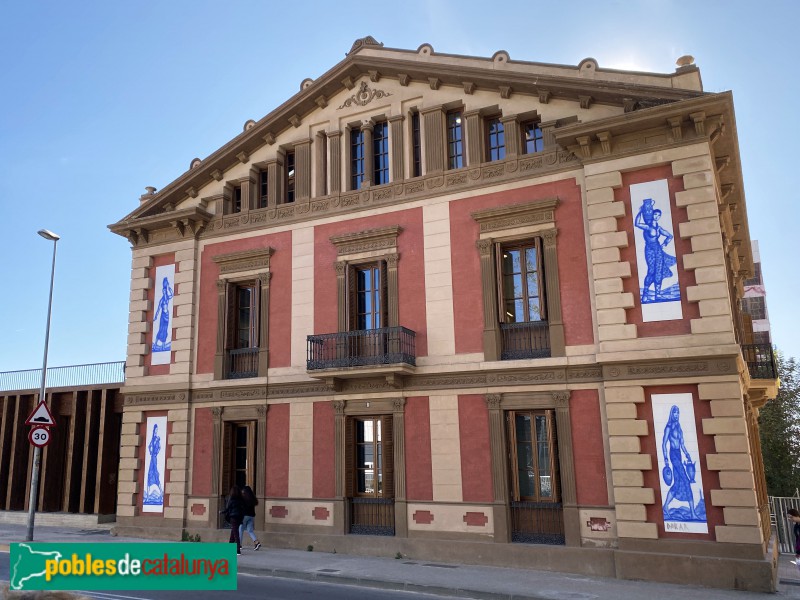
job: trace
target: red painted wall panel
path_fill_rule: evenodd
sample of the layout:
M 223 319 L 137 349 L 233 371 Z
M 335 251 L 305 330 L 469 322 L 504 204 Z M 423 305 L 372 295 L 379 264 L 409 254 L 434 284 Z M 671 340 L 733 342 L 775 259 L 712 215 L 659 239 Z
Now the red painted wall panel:
M 290 417 L 290 404 L 269 404 L 267 416 L 267 444 L 266 467 L 266 497 L 288 498 L 289 476 L 289 439 Z
M 450 204 L 451 232 L 451 256 L 453 279 L 456 353 L 483 352 L 483 307 L 480 263 L 476 243 L 479 237 L 478 224 L 471 218 L 471 213 L 482 209 L 523 203 L 557 196 L 560 202 L 555 213 L 555 222 L 557 229 L 558 270 L 561 289 L 560 294 L 566 342 L 567 346 L 593 343 L 593 334 L 588 282 L 588 271 L 580 189 L 572 179 L 496 193 L 456 201 Z
M 312 494 L 313 498 L 333 498 L 335 494 L 335 415 L 332 402 L 327 401 L 323 402 L 315 402 L 313 406 L 313 473 Z
M 147 312 L 147 320 L 151 325 L 150 329 L 145 335 L 146 348 L 151 349 L 153 341 L 153 328 L 154 311 L 158 305 L 155 299 L 156 293 L 161 294 L 162 286 L 155 282 L 147 291 L 147 297 L 151 307 Z M 162 266 L 175 263 L 175 257 L 174 253 L 167 254 L 153 257 L 152 266 L 149 273 L 150 279 L 154 280 L 156 273 L 156 268 Z M 168 375 L 170 371 L 170 365 L 150 365 L 152 354 L 148 349 L 146 360 L 147 368 L 146 375 Z M 179 284 L 175 284 L 173 294 L 175 297 L 179 292 Z M 172 317 L 176 315 L 176 311 L 173 300 Z M 171 340 L 175 340 L 175 331 L 173 327 Z M 175 267 L 176 275 L 179 271 L 179 266 L 176 262 Z M 174 351 L 171 353 L 170 362 L 174 361 Z
M 331 236 L 400 224 L 403 229 L 397 240 L 400 259 L 398 265 L 399 307 L 399 321 L 401 325 L 415 331 L 417 356 L 427 356 L 426 314 L 423 239 L 422 208 L 413 209 L 323 225 L 315 228 L 315 241 L 314 332 L 319 334 L 336 332 L 338 328 L 337 315 L 337 283 L 334 265 L 337 259 L 336 247 L 329 241 Z
M 491 457 L 489 431 L 488 410 L 484 395 L 459 395 L 458 399 L 462 486 L 462 496 L 464 502 L 493 502 L 493 493 L 491 467 Z
M 623 290 L 632 294 L 637 300 L 634 308 L 627 309 L 627 322 L 637 325 L 638 337 L 646 337 L 685 334 L 691 333 L 690 319 L 699 318 L 699 305 L 695 302 L 690 303 L 687 299 L 686 287 L 695 285 L 695 277 L 694 270 L 687 271 L 683 267 L 683 256 L 692 252 L 690 238 L 682 239 L 679 234 L 678 224 L 688 221 L 687 208 L 675 206 L 675 193 L 683 190 L 683 177 L 672 177 L 671 167 L 667 165 L 640 170 L 623 174 L 623 187 L 615 191 L 615 200 L 626 202 L 626 212 L 624 217 L 619 220 L 619 228 L 628 232 L 630 242 L 628 248 L 621 248 L 621 260 L 630 262 L 632 276 L 623 280 Z M 640 235 L 633 225 L 633 219 L 638 209 L 634 210 L 631 204 L 629 185 L 667 178 L 673 222 L 664 227 L 673 234 L 677 258 L 678 279 L 681 289 L 681 304 L 683 319 L 644 323 L 642 319 L 641 305 L 638 300 L 640 296 L 638 273 L 634 235 Z
M 194 436 L 192 470 L 192 495 L 210 496 L 212 488 L 211 476 L 212 470 L 212 446 L 208 441 L 213 439 L 213 421 L 211 408 L 197 408 L 194 415 Z
M 570 417 L 572 432 L 574 466 L 576 482 L 577 501 L 579 505 L 608 506 L 607 476 L 605 463 L 598 390 L 588 389 L 586 390 L 572 390 L 570 400 Z
M 219 267 L 213 260 L 214 256 L 267 247 L 274 249 L 270 262 L 269 357 L 269 367 L 285 367 L 291 365 L 291 275 L 292 263 L 291 232 L 285 232 L 207 245 L 201 255 L 201 270 L 199 315 L 197 339 L 198 350 L 197 357 L 197 373 L 213 373 L 216 348 L 217 314 L 218 291 L 216 286 L 219 276 Z
M 433 501 L 432 478 L 432 470 L 429 401 L 429 397 L 410 397 L 406 399 L 405 410 L 405 438 L 406 464 L 406 494 L 409 501 Z
M 708 470 L 706 466 L 706 455 L 716 453 L 714 436 L 703 434 L 702 419 L 711 417 L 710 402 L 698 400 L 697 385 L 684 385 L 680 386 L 654 386 L 644 388 L 646 401 L 637 405 L 637 417 L 648 422 L 648 436 L 640 438 L 642 452 L 652 455 L 653 469 L 644 472 L 644 486 L 655 489 L 655 503 L 646 507 L 647 522 L 657 523 L 659 538 L 671 538 L 689 540 L 715 540 L 715 527 L 724 525 L 724 515 L 722 507 L 716 507 L 711 504 L 711 489 L 720 489 L 719 472 Z M 657 452 L 652 407 L 650 398 L 652 394 L 668 394 L 671 393 L 692 393 L 698 444 L 700 456 L 697 462 L 701 470 L 709 534 L 693 534 L 673 532 L 665 532 L 662 507 L 664 499 L 661 495 L 659 466 Z

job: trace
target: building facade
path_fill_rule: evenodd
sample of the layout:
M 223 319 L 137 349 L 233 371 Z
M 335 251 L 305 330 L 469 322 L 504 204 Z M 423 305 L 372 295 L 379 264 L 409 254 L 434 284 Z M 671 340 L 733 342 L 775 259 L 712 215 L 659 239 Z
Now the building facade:
M 775 372 L 749 370 L 739 301 L 753 268 L 731 93 L 705 93 L 692 57 L 683 57 L 671 75 L 601 69 L 593 58 L 569 67 L 512 60 L 504 50 L 487 59 L 438 53 L 427 43 L 414 50 L 389 49 L 369 37 L 356 41 L 346 58 L 259 121 L 247 121 L 242 133 L 158 192 L 150 187 L 135 210 L 109 228 L 132 242 L 132 277 L 117 516 L 118 530 L 177 539 L 183 528 L 211 540 L 228 536 L 217 514 L 231 485 L 251 485 L 260 500 L 256 528 L 275 546 L 434 558 L 761 590 L 774 589 L 775 562 L 758 440 L 757 411 L 776 392 Z

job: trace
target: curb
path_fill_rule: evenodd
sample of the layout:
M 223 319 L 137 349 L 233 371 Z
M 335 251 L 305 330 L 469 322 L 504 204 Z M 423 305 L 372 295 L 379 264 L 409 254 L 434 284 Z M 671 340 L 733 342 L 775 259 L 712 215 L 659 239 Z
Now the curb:
M 552 600 L 552 596 L 535 596 L 505 593 L 490 592 L 460 588 L 417 584 L 399 581 L 378 580 L 351 576 L 276 569 L 252 567 L 238 567 L 238 572 L 242 574 L 258 575 L 342 585 L 368 588 L 409 592 L 448 597 L 470 598 L 476 600 Z

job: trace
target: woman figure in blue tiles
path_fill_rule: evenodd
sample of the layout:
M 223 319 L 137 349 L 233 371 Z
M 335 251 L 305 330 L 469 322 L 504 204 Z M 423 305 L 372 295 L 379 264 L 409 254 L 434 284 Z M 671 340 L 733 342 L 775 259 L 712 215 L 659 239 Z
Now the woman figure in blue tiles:
M 674 275 L 669 267 L 676 265 L 676 258 L 667 254 L 664 249 L 674 237 L 669 232 L 659 225 L 659 221 L 662 215 L 662 211 L 658 209 L 653 209 L 653 199 L 645 199 L 634 221 L 634 225 L 643 231 L 643 237 L 645 244 L 645 258 L 647 266 L 647 272 L 641 292 L 641 303 L 659 302 L 673 298 L 662 298 L 662 281 Z M 649 295 L 649 287 L 653 286 L 653 295 Z
M 154 316 L 154 321 L 158 320 L 160 315 L 159 329 L 156 334 L 152 350 L 155 352 L 168 350 L 170 345 L 166 344 L 169 330 L 170 318 L 169 302 L 173 297 L 173 291 L 169 284 L 168 277 L 163 277 L 162 294 Z

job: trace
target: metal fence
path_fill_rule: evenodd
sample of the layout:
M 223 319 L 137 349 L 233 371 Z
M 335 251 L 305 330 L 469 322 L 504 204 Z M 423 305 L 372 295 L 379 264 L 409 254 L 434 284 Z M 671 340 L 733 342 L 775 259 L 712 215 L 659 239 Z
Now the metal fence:
M 404 363 L 414 366 L 416 358 L 415 332 L 404 327 L 387 327 L 378 329 L 360 330 L 307 336 L 307 369 L 346 368 L 358 366 L 378 365 Z
M 789 553 L 794 554 L 795 548 L 794 546 L 795 542 L 793 535 L 793 523 L 787 516 L 787 512 L 791 507 L 800 511 L 800 496 L 791 497 L 769 497 L 771 519 L 771 523 L 775 528 L 781 553 Z
M 777 379 L 778 377 L 776 364 L 773 350 L 771 344 L 752 344 L 741 346 L 744 360 L 747 363 L 750 376 L 754 379 Z
M 258 366 L 259 348 L 248 348 L 228 350 L 228 359 L 227 378 L 230 379 L 257 377 L 258 373 Z
M 100 363 L 47 368 L 46 383 L 47 388 L 76 387 L 124 383 L 125 379 L 125 361 Z M 41 383 L 41 368 L 27 370 L 0 372 L 0 392 L 7 391 L 18 391 L 39 390 Z
M 509 360 L 551 357 L 549 333 L 549 325 L 547 321 L 533 321 L 531 322 L 507 323 L 500 323 L 502 342 L 501 360 Z

